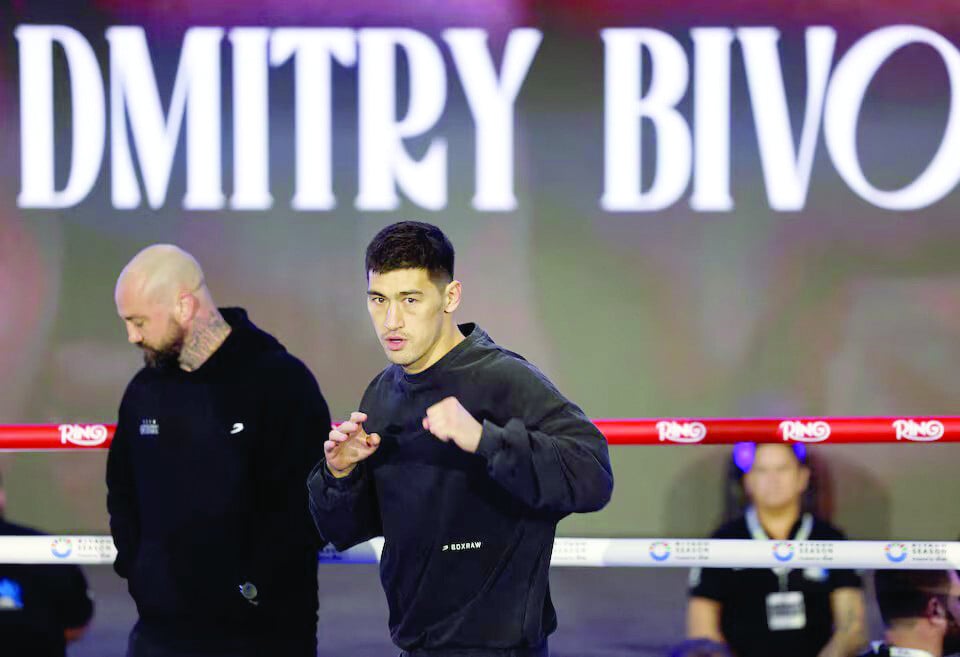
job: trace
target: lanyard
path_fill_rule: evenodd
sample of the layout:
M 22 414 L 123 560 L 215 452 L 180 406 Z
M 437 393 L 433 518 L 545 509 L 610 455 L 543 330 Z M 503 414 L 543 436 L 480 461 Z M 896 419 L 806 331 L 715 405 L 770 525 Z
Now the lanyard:
M 915 649 L 890 646 L 889 651 L 890 657 L 932 657 L 932 655 L 926 651 Z
M 746 512 L 746 521 L 748 529 L 753 540 L 770 540 L 763 528 L 761 524 L 756 510 L 754 506 L 749 506 Z M 800 526 L 795 535 L 789 540 L 796 541 L 804 541 L 809 539 L 813 526 L 813 516 L 809 513 L 804 513 L 801 520 Z M 771 569 L 773 573 L 777 576 L 779 585 L 779 591 L 784 592 L 788 590 L 788 578 L 789 572 L 793 569 L 784 567 L 776 567 Z
M 896 646 L 887 646 L 887 650 L 890 654 L 890 657 L 934 657 L 925 650 L 918 650 L 915 648 L 899 648 Z M 873 647 L 873 651 L 876 652 L 884 645 L 874 641 Z

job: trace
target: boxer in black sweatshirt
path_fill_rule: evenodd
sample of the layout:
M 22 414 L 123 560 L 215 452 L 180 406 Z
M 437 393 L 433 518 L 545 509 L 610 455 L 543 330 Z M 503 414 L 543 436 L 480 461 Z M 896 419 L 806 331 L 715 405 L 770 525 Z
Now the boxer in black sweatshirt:
M 541 372 L 521 357 L 496 345 L 484 331 L 472 324 L 457 326 L 451 317 L 461 300 L 461 283 L 453 279 L 454 248 L 437 227 L 416 222 L 405 222 L 387 227 L 374 238 L 367 250 L 368 308 L 391 365 L 371 382 L 357 412 L 331 432 L 324 446 L 325 458 L 309 477 L 310 501 L 315 521 L 322 534 L 341 550 L 375 536 L 385 536 L 380 574 L 389 604 L 391 637 L 407 657 L 541 657 L 548 654 L 547 637 L 557 626 L 549 593 L 548 570 L 557 521 L 570 513 L 600 510 L 610 499 L 613 481 L 605 439 L 577 406 L 564 398 Z
M 225 657 L 316 657 L 317 553 L 321 540 L 312 523 L 303 487 L 310 470 L 322 454 L 321 437 L 331 426 L 328 409 L 312 374 L 275 339 L 254 325 L 242 309 L 216 309 L 195 259 L 175 247 L 158 244 L 139 253 L 124 270 L 117 284 L 116 301 L 130 341 L 143 350 L 147 365 L 131 381 L 121 403 L 116 434 L 110 448 L 107 467 L 108 502 L 111 530 L 118 552 L 114 570 L 127 581 L 141 617 L 130 638 L 128 657 L 157 657 L 214 654 Z

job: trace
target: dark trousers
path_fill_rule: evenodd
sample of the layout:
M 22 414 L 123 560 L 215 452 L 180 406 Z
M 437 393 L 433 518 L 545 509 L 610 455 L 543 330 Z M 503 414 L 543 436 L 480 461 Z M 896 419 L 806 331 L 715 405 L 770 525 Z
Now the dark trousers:
M 402 651 L 398 657 L 549 657 L 549 652 L 547 640 L 538 646 L 531 648 L 505 649 L 484 649 L 480 648 L 458 649 Z
M 284 637 L 258 637 L 245 642 L 231 642 L 230 646 L 205 645 L 198 647 L 167 641 L 146 630 L 138 623 L 133 629 L 129 637 L 126 657 L 317 657 L 316 638 L 293 639 Z

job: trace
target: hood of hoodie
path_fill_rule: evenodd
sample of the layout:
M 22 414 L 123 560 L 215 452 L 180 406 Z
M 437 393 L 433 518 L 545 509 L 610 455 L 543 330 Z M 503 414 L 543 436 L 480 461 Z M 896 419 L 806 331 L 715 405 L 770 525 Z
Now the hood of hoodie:
M 218 371 L 224 368 L 230 369 L 242 363 L 245 359 L 254 358 L 265 353 L 287 352 L 285 347 L 274 337 L 256 326 L 249 318 L 246 310 L 236 307 L 218 308 L 224 320 L 231 326 L 231 332 L 221 346 L 193 373 L 198 375 Z
M 196 370 L 188 372 L 174 364 L 159 368 L 144 367 L 141 373 L 146 375 L 155 374 L 181 376 L 202 379 L 212 376 L 221 376 L 225 373 L 241 367 L 250 360 L 267 354 L 286 353 L 286 348 L 274 337 L 256 326 L 249 318 L 245 309 L 237 307 L 218 308 L 221 315 L 231 328 L 230 334 L 211 356 Z

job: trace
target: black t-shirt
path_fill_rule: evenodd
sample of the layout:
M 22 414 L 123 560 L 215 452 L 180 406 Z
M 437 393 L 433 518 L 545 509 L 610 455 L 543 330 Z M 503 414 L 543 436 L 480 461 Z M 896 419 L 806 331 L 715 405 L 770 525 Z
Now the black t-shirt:
M 802 592 L 807 623 L 803 629 L 771 631 L 767 619 L 767 595 L 780 591 L 780 578 L 770 569 L 746 569 L 708 568 L 691 572 L 690 596 L 710 599 L 722 603 L 721 630 L 729 645 L 738 657 L 815 657 L 831 637 L 834 628 L 829 595 L 836 589 L 847 587 L 861 588 L 861 577 L 852 570 L 811 568 L 790 569 L 787 575 L 787 590 Z M 745 518 L 741 517 L 722 526 L 711 537 L 717 539 L 750 539 L 751 535 Z M 829 523 L 814 519 L 809 540 L 843 540 L 845 536 Z M 794 538 L 800 527 L 799 520 L 789 534 Z
M 82 627 L 88 623 L 93 614 L 93 604 L 87 592 L 87 582 L 79 567 L 71 565 L 0 564 L 0 655 L 28 655 L 32 657 L 62 657 L 66 654 L 64 629 Z M 40 535 L 37 531 L 0 520 L 0 536 L 19 536 Z

